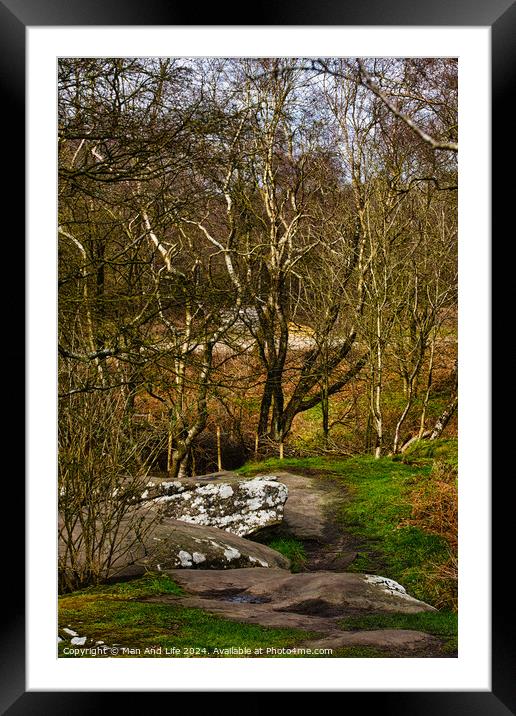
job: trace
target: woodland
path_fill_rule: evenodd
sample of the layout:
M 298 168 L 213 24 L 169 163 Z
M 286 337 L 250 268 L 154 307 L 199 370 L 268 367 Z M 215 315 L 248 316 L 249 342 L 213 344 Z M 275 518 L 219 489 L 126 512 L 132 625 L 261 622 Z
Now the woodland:
M 374 572 L 402 582 L 429 609 L 444 609 L 422 631 L 443 635 L 457 611 L 457 529 L 458 101 L 456 58 L 187 58 L 119 58 L 60 58 L 58 69 L 58 388 L 60 588 L 63 593 L 97 587 L 116 573 L 116 563 L 152 528 L 134 508 L 158 485 L 184 487 L 209 478 L 230 480 L 223 495 L 232 494 L 239 479 L 270 471 L 287 487 L 291 507 L 320 500 L 325 549 L 306 535 L 321 514 L 307 511 L 301 528 L 286 511 L 282 530 L 251 536 L 288 560 L 293 574 L 318 569 L 341 574 Z M 177 570 L 145 586 L 176 599 Z M 240 631 L 224 642 L 219 624 L 207 652 L 246 642 Z M 74 603 L 63 603 L 67 620 L 79 618 Z M 433 644 L 426 655 L 443 655 Z M 330 562 L 329 546 L 341 561 Z M 167 632 L 162 645 L 173 648 Z
M 128 460 L 151 453 L 171 476 L 208 472 L 216 464 L 215 435 L 219 428 L 231 468 L 251 454 L 315 452 L 398 454 L 410 439 L 439 436 L 455 411 L 457 283 L 457 67 L 455 59 L 366 60 L 328 59 L 145 59 L 61 59 L 59 67 L 59 388 L 61 427 L 73 434 L 77 451 L 92 422 L 116 425 L 133 447 L 125 453 Z

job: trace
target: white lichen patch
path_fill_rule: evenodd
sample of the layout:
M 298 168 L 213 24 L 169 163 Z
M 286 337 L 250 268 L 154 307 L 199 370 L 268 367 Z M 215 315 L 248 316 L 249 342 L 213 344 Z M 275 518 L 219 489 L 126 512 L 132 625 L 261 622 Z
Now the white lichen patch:
M 277 524 L 283 519 L 283 507 L 288 495 L 288 488 L 277 480 L 277 476 L 265 475 L 252 479 L 230 484 L 226 483 L 198 483 L 187 485 L 179 483 L 161 483 L 166 486 L 179 485 L 182 489 L 172 494 L 163 494 L 155 498 L 155 503 L 166 503 L 162 510 L 166 516 L 200 526 L 212 526 L 240 536 L 246 536 L 270 524 Z
M 79 634 L 75 631 L 66 627 L 62 629 L 64 632 L 73 637 L 77 637 L 78 635 Z
M 71 639 L 71 643 L 72 645 L 83 646 L 86 642 L 87 638 L 86 636 L 82 637 L 80 637 L 76 636 Z
M 269 564 L 265 561 L 259 558 L 256 558 L 252 556 L 248 556 L 248 558 L 249 562 L 254 563 L 258 563 L 263 567 L 269 567 Z
M 218 493 L 220 489 L 221 485 L 213 484 L 204 485 L 196 486 L 196 493 L 204 495 L 213 495 Z
M 262 504 L 262 501 L 260 497 L 256 497 L 247 501 L 247 509 L 250 510 L 259 510 Z
M 228 545 L 226 545 L 227 549 L 224 550 L 224 555 L 228 561 L 232 561 L 233 559 L 237 559 L 241 557 L 241 553 L 235 548 L 232 547 Z
M 406 593 L 406 589 L 401 585 L 393 580 L 382 576 L 365 574 L 365 578 L 368 583 L 376 584 L 381 586 L 391 591 Z
M 229 485 L 228 484 L 224 484 L 220 486 L 219 495 L 222 499 L 226 499 L 234 494 L 233 488 Z
M 163 490 L 167 490 L 173 488 L 177 488 L 179 489 L 183 487 L 182 483 L 179 481 L 162 481 L 159 485 Z
M 268 484 L 263 481 L 249 480 L 239 484 L 239 489 L 251 495 L 257 495 L 263 494 L 264 488 L 264 484 Z
M 214 524 L 219 528 L 229 531 L 233 532 L 233 529 L 228 529 L 229 526 L 240 519 L 240 515 L 225 515 L 214 518 L 211 518 L 207 516 L 205 518 L 206 521 L 205 524 Z
M 376 585 L 383 591 L 389 594 L 394 595 L 407 600 L 419 601 L 407 593 L 405 588 L 401 585 L 393 580 L 382 576 L 365 574 L 365 580 L 367 583 Z
M 149 490 L 145 490 L 141 495 L 141 499 L 146 499 L 149 495 Z
M 204 554 L 197 552 L 193 552 L 193 562 L 197 564 L 201 563 L 205 561 L 206 561 L 206 557 Z
M 192 566 L 192 555 L 188 552 L 183 550 L 179 550 L 178 556 L 181 566 L 185 567 L 189 567 Z

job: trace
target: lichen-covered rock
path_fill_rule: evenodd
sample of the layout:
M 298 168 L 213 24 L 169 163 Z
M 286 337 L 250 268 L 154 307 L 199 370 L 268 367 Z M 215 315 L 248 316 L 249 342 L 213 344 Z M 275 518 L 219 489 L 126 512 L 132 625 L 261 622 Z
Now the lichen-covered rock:
M 207 570 L 216 569 L 221 570 L 247 567 L 289 569 L 290 561 L 278 552 L 266 546 L 213 527 L 192 524 L 161 516 L 149 503 L 143 502 L 131 509 L 122 519 L 118 527 L 116 538 L 106 540 L 98 546 L 97 562 L 104 567 L 100 571 L 101 579 L 142 576 L 146 571 L 159 571 L 177 568 L 201 568 Z M 70 551 L 61 535 L 58 541 L 60 568 L 63 578 L 68 570 L 81 568 L 85 561 L 84 542 L 80 538 L 80 528 L 77 524 L 72 535 L 75 544 L 83 546 L 74 554 L 73 565 L 70 558 Z M 103 526 L 99 520 L 98 525 L 99 533 Z
M 227 481 L 223 478 L 206 479 L 195 482 L 170 481 L 154 482 L 150 483 L 142 495 L 143 501 L 152 501 L 165 517 L 179 520 L 192 524 L 216 527 L 242 537 L 253 533 L 262 528 L 281 523 L 283 516 L 283 508 L 288 496 L 288 488 L 273 475 L 265 475 L 252 479 Z
M 290 565 L 289 560 L 279 553 L 265 545 L 250 541 L 216 528 L 196 525 L 168 518 L 154 525 L 144 542 L 133 544 L 124 557 L 125 565 L 120 565 L 116 572 L 117 576 L 135 576 L 146 571 L 161 571 L 178 568 L 197 569 L 227 569 L 253 567 L 288 569 Z

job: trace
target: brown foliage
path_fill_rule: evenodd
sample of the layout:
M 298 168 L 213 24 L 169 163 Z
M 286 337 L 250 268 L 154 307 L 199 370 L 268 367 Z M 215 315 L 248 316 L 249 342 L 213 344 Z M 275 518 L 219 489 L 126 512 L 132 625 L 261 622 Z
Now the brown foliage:
M 411 524 L 445 539 L 449 547 L 449 558 L 443 563 L 435 563 L 427 576 L 427 581 L 435 593 L 433 604 L 439 608 L 444 607 L 450 607 L 456 611 L 458 607 L 457 589 L 458 577 L 458 559 L 457 555 L 458 541 L 458 493 L 457 472 L 455 468 L 448 463 L 440 460 L 436 460 L 430 475 L 411 492 L 410 499 L 412 507 L 412 516 L 403 524 Z
M 419 527 L 430 533 L 436 534 L 444 538 L 455 553 L 457 549 L 458 519 L 458 499 L 457 472 L 452 466 L 445 462 L 436 459 L 430 476 L 413 490 L 410 497 L 410 501 L 412 505 L 412 515 L 408 523 Z

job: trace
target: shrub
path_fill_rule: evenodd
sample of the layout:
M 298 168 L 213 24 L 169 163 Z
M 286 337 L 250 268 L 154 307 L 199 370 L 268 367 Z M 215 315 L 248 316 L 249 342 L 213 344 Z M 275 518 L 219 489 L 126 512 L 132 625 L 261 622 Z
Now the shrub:
M 59 418 L 58 502 L 59 516 L 59 583 L 61 592 L 96 584 L 111 576 L 122 559 L 145 535 L 153 523 L 141 509 L 135 509 L 147 482 L 149 467 L 154 458 L 153 450 L 149 449 L 151 434 L 134 427 L 124 400 L 105 393 L 78 394 L 68 399 L 61 408 Z
M 408 495 L 412 508 L 411 516 L 402 523 L 402 525 L 412 525 L 443 538 L 449 546 L 449 556 L 446 561 L 431 565 L 426 578 L 426 588 L 434 593 L 432 604 L 438 607 L 446 606 L 457 610 L 458 561 L 457 557 L 458 535 L 458 477 L 456 468 L 447 460 L 435 459 L 430 475 L 421 477 L 417 485 Z

